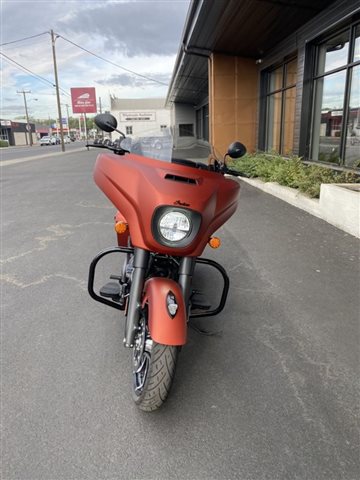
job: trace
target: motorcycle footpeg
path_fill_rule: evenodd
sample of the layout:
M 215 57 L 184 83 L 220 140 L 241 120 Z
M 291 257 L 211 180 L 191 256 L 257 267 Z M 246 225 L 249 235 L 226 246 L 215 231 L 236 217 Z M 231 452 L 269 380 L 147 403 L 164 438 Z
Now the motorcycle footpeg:
M 121 297 L 120 296 L 120 284 L 115 282 L 108 282 L 102 287 L 101 288 L 99 292 L 101 296 L 105 297 L 110 298 L 114 301 L 115 301 L 119 302 Z
M 196 291 L 192 294 L 191 299 L 191 310 L 208 310 L 211 308 L 211 304 L 207 298 L 203 293 Z

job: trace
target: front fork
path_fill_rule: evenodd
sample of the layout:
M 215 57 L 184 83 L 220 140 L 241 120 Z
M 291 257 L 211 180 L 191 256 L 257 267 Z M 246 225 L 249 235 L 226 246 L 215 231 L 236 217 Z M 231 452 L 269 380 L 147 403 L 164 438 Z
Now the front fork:
M 133 347 L 136 332 L 139 326 L 140 313 L 143 287 L 144 286 L 146 270 L 148 265 L 150 254 L 148 251 L 138 248 L 134 248 L 134 257 L 132 279 L 129 300 L 126 323 L 125 329 L 124 346 L 129 348 Z
M 132 348 L 134 345 L 135 336 L 139 326 L 143 290 L 146 272 L 148 265 L 150 254 L 148 251 L 138 248 L 134 248 L 134 259 L 132 279 L 125 330 L 124 345 L 125 347 Z M 183 257 L 181 260 L 179 270 L 179 278 L 178 282 L 182 290 L 184 299 L 185 305 L 188 308 L 191 291 L 191 286 L 195 263 L 195 259 L 191 257 Z

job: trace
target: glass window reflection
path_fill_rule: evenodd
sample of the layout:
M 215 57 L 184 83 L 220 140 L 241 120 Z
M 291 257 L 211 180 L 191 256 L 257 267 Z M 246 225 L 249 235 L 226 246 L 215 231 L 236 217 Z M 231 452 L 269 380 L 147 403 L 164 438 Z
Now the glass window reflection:
M 349 30 L 346 31 L 328 40 L 319 46 L 318 55 L 318 69 L 317 74 L 320 75 L 324 73 L 346 65 L 348 61 L 349 43 Z
M 279 152 L 280 146 L 281 117 L 282 96 L 281 92 L 268 96 L 267 121 L 267 150 Z
M 280 67 L 270 73 L 270 79 L 269 92 L 273 92 L 282 88 L 283 76 L 283 67 Z
M 360 61 L 360 25 L 358 25 L 356 29 L 355 38 L 354 57 L 354 62 L 359 61 Z
M 296 98 L 296 88 L 294 87 L 285 91 L 285 95 L 284 104 L 285 105 L 284 112 L 283 132 L 282 147 L 282 153 L 286 155 L 291 155 L 293 152 L 293 144 L 294 136 L 295 120 Z
M 345 88 L 346 71 L 343 71 L 321 78 L 316 81 L 316 92 L 314 106 L 313 141 L 312 158 L 316 160 L 333 163 L 340 163 L 340 149 L 341 133 L 343 122 L 343 108 Z
M 345 155 L 345 165 L 354 168 L 360 168 L 360 65 L 352 68 L 351 90 L 348 114 L 347 131 L 347 137 Z
M 286 64 L 286 77 L 285 86 L 288 86 L 296 84 L 297 76 L 297 58 Z

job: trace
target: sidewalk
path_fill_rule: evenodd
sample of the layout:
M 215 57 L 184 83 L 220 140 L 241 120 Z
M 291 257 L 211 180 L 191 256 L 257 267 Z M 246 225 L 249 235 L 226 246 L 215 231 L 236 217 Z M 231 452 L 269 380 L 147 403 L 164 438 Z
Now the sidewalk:
M 241 177 L 241 180 L 257 188 L 313 215 L 360 239 L 360 185 L 325 184 L 321 185 L 320 199 L 312 199 L 303 194 L 298 190 L 283 186 L 273 182 L 264 182 L 258 179 L 250 179 Z

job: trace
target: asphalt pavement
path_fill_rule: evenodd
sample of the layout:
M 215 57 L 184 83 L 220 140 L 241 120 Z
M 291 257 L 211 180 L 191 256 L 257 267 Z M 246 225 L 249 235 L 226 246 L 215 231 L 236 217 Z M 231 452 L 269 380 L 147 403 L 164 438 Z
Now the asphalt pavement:
M 229 273 L 231 284 L 227 306 L 219 316 L 197 326 L 222 333 L 212 336 L 203 336 L 189 329 L 189 342 L 182 350 L 171 395 L 162 409 L 149 415 L 137 410 L 131 399 L 130 352 L 122 346 L 123 319 L 117 311 L 94 302 L 86 292 L 88 265 L 98 250 L 114 245 L 113 219 L 114 209 L 92 181 L 92 170 L 97 151 L 91 150 L 7 165 L 2 168 L 2 303 L 1 394 L 2 446 L 1 479 L 6 480 L 192 479 L 291 480 L 356 480 L 359 476 L 359 240 L 318 219 L 246 184 L 242 184 L 240 205 L 235 215 L 220 231 L 222 248 L 204 254 L 223 264 Z

